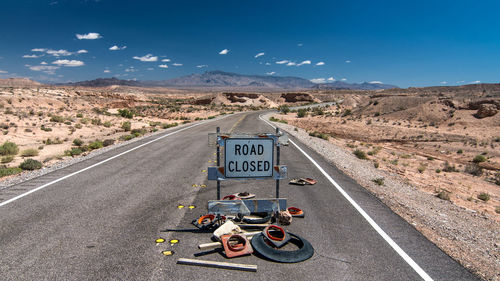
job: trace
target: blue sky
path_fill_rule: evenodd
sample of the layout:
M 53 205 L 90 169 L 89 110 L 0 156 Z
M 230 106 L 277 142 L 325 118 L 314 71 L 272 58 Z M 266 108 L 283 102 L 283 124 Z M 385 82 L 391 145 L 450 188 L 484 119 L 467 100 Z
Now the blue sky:
M 295 76 L 322 81 L 344 80 L 348 82 L 378 81 L 402 87 L 500 82 L 500 1 L 227 1 L 200 1 L 24 0 L 2 0 L 0 7 L 0 78 L 13 77 L 26 77 L 45 82 L 81 81 L 103 77 L 117 77 L 123 79 L 158 80 L 211 70 L 219 70 L 247 74 Z

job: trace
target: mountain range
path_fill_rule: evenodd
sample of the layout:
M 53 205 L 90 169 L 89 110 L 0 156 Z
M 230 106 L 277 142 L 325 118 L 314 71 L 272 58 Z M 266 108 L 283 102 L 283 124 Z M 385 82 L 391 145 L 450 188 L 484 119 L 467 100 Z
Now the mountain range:
M 275 90 L 288 89 L 345 89 L 372 90 L 394 88 L 398 88 L 396 86 L 379 83 L 361 83 L 361 84 L 336 81 L 332 83 L 327 83 L 317 84 L 303 78 L 286 76 L 287 77 L 275 76 L 248 75 L 219 71 L 208 71 L 201 74 L 193 74 L 167 80 L 148 81 L 125 80 L 114 78 L 100 78 L 93 80 L 62 84 L 62 85 L 75 86 L 102 87 L 115 85 L 145 87 L 161 87 L 184 88 L 226 88 L 259 89 Z

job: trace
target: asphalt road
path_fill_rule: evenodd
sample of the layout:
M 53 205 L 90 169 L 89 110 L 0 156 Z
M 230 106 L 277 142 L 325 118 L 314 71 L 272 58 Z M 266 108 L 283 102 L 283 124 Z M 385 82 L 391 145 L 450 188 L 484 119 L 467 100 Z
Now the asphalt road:
M 274 132 L 273 128 L 258 118 L 259 112 L 238 114 L 215 120 L 205 121 L 193 127 L 188 126 L 166 131 L 162 138 L 134 149 L 160 136 L 155 136 L 124 146 L 71 166 L 4 190 L 0 191 L 0 203 L 41 186 L 45 187 L 0 207 L 0 279 L 5 280 L 336 280 L 422 280 L 421 276 L 375 229 L 331 183 L 308 158 L 292 145 L 282 149 L 281 163 L 288 165 L 289 177 L 311 177 L 319 180 L 315 186 L 293 186 L 282 180 L 280 196 L 288 199 L 288 205 L 302 208 L 307 213 L 304 219 L 297 219 L 286 229 L 309 240 L 315 249 L 315 255 L 307 261 L 294 264 L 284 264 L 268 261 L 254 255 L 232 259 L 228 262 L 259 265 L 256 273 L 181 265 L 175 263 L 181 257 L 220 261 L 228 261 L 221 253 L 216 252 L 196 257 L 198 243 L 211 242 L 209 233 L 177 232 L 160 232 L 167 228 L 192 228 L 191 221 L 206 212 L 207 201 L 216 198 L 216 182 L 207 181 L 206 169 L 215 159 L 214 148 L 208 146 L 207 135 L 220 126 L 222 132 Z M 311 156 L 415 263 L 434 280 L 477 280 L 474 276 L 444 253 L 368 192 L 304 145 L 294 140 L 307 154 Z M 245 191 L 253 192 L 260 198 L 274 197 L 275 182 L 270 180 L 223 181 L 222 195 Z M 180 240 L 178 244 L 154 243 L 158 237 Z M 162 255 L 161 250 L 172 250 L 176 253 L 170 257 Z M 73 175 L 50 185 L 46 184 L 73 173 Z M 176 207 L 180 205 L 196 205 L 194 209 Z M 116 155 L 113 159 L 97 164 Z M 87 170 L 78 171 L 95 164 Z

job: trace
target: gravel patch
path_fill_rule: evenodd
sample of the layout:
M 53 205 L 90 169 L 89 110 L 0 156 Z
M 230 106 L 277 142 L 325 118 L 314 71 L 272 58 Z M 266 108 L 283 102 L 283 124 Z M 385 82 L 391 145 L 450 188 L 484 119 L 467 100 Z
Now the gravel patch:
M 449 201 L 442 200 L 431 194 L 419 190 L 403 177 L 397 174 L 376 169 L 371 161 L 358 159 L 350 152 L 328 141 L 309 136 L 308 132 L 300 128 L 296 131 L 294 126 L 277 122 L 272 123 L 296 138 L 313 150 L 324 156 L 327 160 L 359 183 L 377 197 L 396 213 L 412 225 L 432 242 L 465 267 L 485 280 L 500 280 L 500 224 L 486 215 L 480 214 L 475 211 L 466 209 L 455 205 Z M 383 185 L 377 185 L 372 180 L 383 177 Z M 267 120 L 273 113 L 262 116 Z

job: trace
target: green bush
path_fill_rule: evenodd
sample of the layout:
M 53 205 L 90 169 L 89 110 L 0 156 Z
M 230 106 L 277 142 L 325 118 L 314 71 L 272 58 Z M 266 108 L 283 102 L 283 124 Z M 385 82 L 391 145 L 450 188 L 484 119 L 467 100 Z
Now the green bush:
M 124 135 L 122 136 L 118 139 L 125 141 L 127 141 L 132 139 L 136 136 L 132 135 Z
M 78 118 L 83 118 L 83 114 L 81 113 L 77 113 L 76 116 Z
M 121 128 L 125 130 L 126 131 L 130 131 L 131 129 L 131 123 L 127 121 L 125 122 L 123 122 Z
M 66 150 L 64 155 L 73 156 L 79 155 L 83 153 L 82 149 L 78 147 L 75 147 L 70 150 Z
M 288 106 L 286 105 L 282 105 L 278 107 L 278 109 L 281 113 L 286 115 L 286 114 L 290 112 L 290 110 Z
M 15 143 L 11 142 L 6 142 L 0 146 L 0 155 L 5 155 L 3 156 L 10 155 L 15 155 L 19 152 L 19 148 L 18 147 Z
M 307 110 L 305 109 L 299 109 L 297 112 L 297 116 L 298 118 L 302 118 L 306 116 L 307 114 Z
M 91 120 L 91 124 L 96 125 L 102 125 L 102 122 L 100 118 L 95 118 Z
M 114 144 L 115 140 L 113 139 L 107 139 L 103 141 L 103 146 L 106 147 Z
M 132 119 L 134 114 L 134 113 L 130 111 L 127 109 L 119 109 L 118 111 L 120 116 L 126 118 Z
M 489 201 L 490 199 L 490 195 L 488 193 L 482 192 L 478 195 L 477 194 L 477 198 L 485 202 Z
M 74 139 L 73 141 L 73 145 L 78 146 L 78 147 L 83 145 L 84 143 L 82 140 L 77 138 L 78 139 Z
M 343 112 L 342 116 L 344 117 L 352 114 L 352 113 L 351 109 L 347 109 Z
M 92 150 L 97 149 L 104 147 L 103 143 L 101 141 L 97 140 L 96 141 L 89 143 L 88 148 Z
M 384 185 L 384 178 L 380 177 L 382 178 L 377 178 L 372 180 L 372 182 L 373 182 L 378 185 L 380 186 Z
M 131 130 L 131 134 L 133 134 L 137 136 L 135 137 L 146 134 L 147 132 L 147 130 L 143 128 L 139 129 L 135 129 Z
M 23 150 L 21 153 L 21 156 L 24 157 L 29 157 L 38 156 L 39 152 L 38 150 L 34 148 L 30 148 L 30 149 Z
M 63 123 L 65 120 L 65 118 L 63 116 L 53 115 L 50 119 L 51 122 Z
M 20 168 L 23 170 L 34 170 L 42 168 L 42 164 L 41 162 L 34 159 L 29 158 L 20 164 L 19 168 Z
M 169 123 L 171 124 L 164 123 L 162 124 L 162 128 L 165 129 L 178 126 L 178 123 L 174 122 L 175 123 Z
M 315 132 L 310 132 L 309 135 L 315 137 L 321 138 L 322 139 L 327 140 L 329 139 L 329 135 L 324 133 L 319 133 L 321 132 L 313 131 Z
M 447 160 L 444 164 L 444 166 L 443 171 L 446 172 L 457 172 L 457 170 L 455 166 L 455 165 L 450 164 Z
M 445 190 L 441 190 L 436 196 L 441 199 L 444 200 L 450 201 L 450 192 L 449 192 Z
M 43 125 L 41 126 L 41 130 L 48 132 L 52 131 L 52 128 L 48 128 Z
M 8 163 L 12 162 L 14 158 L 13 156 L 9 155 L 10 156 L 5 156 L 1 158 L 1 163 Z
M 103 126 L 107 128 L 111 127 L 113 124 L 109 121 L 107 121 L 103 123 Z
M 488 159 L 483 155 L 476 155 L 473 160 L 474 163 L 479 163 L 484 162 Z
M 365 152 L 361 150 L 357 149 L 352 153 L 358 158 L 361 159 L 368 159 Z
M 21 171 L 22 173 L 22 169 L 17 167 L 11 168 L 4 167 L 0 167 L 0 177 L 3 177 L 20 173 Z

